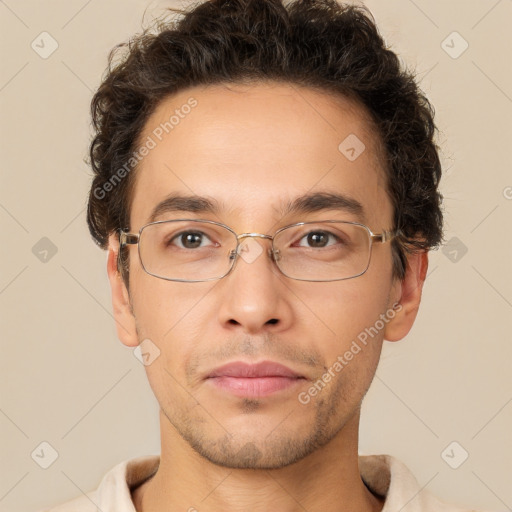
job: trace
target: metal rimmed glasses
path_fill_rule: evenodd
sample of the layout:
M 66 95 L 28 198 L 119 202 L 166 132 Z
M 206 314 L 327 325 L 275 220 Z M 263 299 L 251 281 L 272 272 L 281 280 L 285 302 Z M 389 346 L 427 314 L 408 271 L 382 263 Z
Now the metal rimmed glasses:
M 272 244 L 267 253 L 282 274 L 294 280 L 318 282 L 338 281 L 357 277 L 365 273 L 369 267 L 373 243 L 387 243 L 398 235 L 399 231 L 383 231 L 376 235 L 366 225 L 355 222 L 331 220 L 300 222 L 280 228 L 272 236 L 258 233 L 246 233 L 238 234 L 229 227 L 221 223 L 209 220 L 187 219 L 175 219 L 152 222 L 145 225 L 135 234 L 120 229 L 120 250 L 127 245 L 138 245 L 139 256 L 143 269 L 150 275 L 170 281 L 201 282 L 220 279 L 232 272 L 239 255 L 247 262 L 253 262 L 265 249 L 254 238 L 270 240 Z

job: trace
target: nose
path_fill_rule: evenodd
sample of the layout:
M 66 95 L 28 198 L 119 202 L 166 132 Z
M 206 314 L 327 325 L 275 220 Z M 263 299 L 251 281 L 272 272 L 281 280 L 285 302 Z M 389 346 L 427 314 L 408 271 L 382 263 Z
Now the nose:
M 284 282 L 285 278 L 276 267 L 272 259 L 270 237 L 246 237 L 241 240 L 236 256 L 235 268 L 216 287 L 221 295 L 219 313 L 219 320 L 224 327 L 231 329 L 240 329 L 246 334 L 256 334 L 265 331 L 277 332 L 287 328 L 291 324 L 293 315 L 289 297 L 288 284 Z

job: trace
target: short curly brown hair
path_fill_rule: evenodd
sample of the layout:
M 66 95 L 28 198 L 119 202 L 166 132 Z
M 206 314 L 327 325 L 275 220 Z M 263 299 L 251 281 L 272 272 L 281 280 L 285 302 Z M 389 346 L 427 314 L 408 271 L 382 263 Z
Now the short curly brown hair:
M 91 112 L 95 135 L 90 146 L 90 162 L 94 176 L 89 196 L 87 220 L 91 235 L 102 248 L 107 249 L 109 235 L 120 229 L 129 227 L 131 192 L 135 173 L 126 167 L 139 143 L 138 139 L 148 118 L 163 99 L 191 86 L 273 80 L 295 84 L 356 99 L 371 116 L 385 150 L 388 190 L 394 209 L 394 226 L 403 235 L 393 241 L 393 275 L 402 279 L 405 273 L 407 252 L 430 250 L 442 242 L 442 197 L 438 189 L 441 167 L 435 137 L 434 109 L 417 85 L 414 74 L 402 67 L 396 54 L 385 46 L 371 14 L 366 8 L 340 4 L 333 0 L 298 0 L 286 3 L 281 0 L 208 0 L 188 10 L 169 9 L 181 17 L 170 21 L 158 20 L 156 32 L 147 30 L 112 49 L 106 74 L 91 103 Z

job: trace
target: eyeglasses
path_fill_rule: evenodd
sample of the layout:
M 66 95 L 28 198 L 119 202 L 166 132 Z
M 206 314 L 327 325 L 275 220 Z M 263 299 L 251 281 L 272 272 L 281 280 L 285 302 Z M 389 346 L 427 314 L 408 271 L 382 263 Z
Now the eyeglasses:
M 399 231 L 385 231 L 376 235 L 365 225 L 354 222 L 332 220 L 303 222 L 297 223 L 280 228 L 273 236 L 256 233 L 237 234 L 228 226 L 214 221 L 191 219 L 178 219 L 152 222 L 142 227 L 138 233 L 130 233 L 120 229 L 119 269 L 121 262 L 121 249 L 128 245 L 137 245 L 142 268 L 150 275 L 169 281 L 200 282 L 220 279 L 232 272 L 239 255 L 248 263 L 253 261 L 263 252 L 263 248 L 255 240 L 245 242 L 247 238 L 267 239 L 272 242 L 268 255 L 283 275 L 295 280 L 320 282 L 344 280 L 360 276 L 366 272 L 369 267 L 373 243 L 386 243 L 398 235 Z

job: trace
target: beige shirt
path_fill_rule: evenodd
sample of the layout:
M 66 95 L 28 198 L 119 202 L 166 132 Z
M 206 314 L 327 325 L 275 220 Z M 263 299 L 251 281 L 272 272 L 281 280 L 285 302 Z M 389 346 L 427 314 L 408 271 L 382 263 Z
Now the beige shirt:
M 405 465 L 395 458 L 388 455 L 359 456 L 360 474 L 366 485 L 376 494 L 386 498 L 382 512 L 469 512 L 471 510 L 445 504 L 435 498 L 427 491 L 421 488 L 412 474 Z M 134 459 L 120 463 L 107 473 L 102 480 L 97 490 L 51 509 L 45 509 L 39 512 L 136 512 L 131 497 L 131 489 L 136 487 L 156 473 L 159 463 L 159 456 L 149 456 Z

